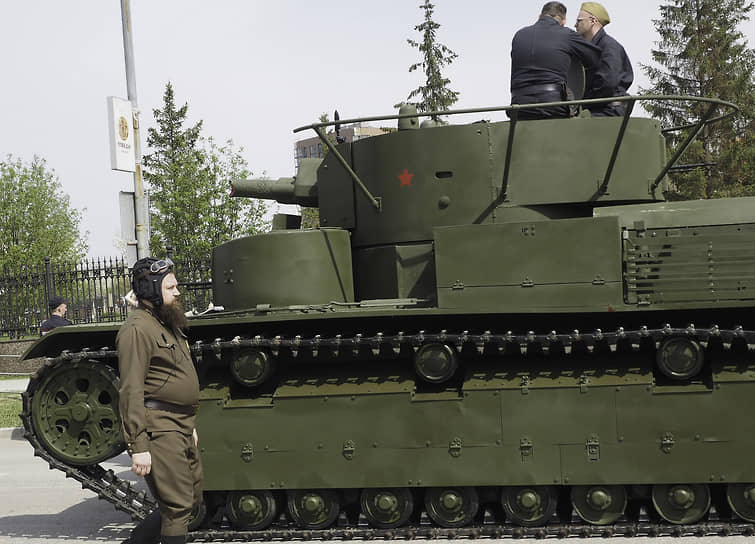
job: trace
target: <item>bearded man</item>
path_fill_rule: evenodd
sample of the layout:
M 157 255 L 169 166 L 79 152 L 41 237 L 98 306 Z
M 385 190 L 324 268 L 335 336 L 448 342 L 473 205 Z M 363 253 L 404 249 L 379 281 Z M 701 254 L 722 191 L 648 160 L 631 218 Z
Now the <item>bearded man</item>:
M 188 324 L 179 297 L 178 285 L 171 259 L 144 258 L 135 263 L 132 270 L 132 292 L 125 298 L 134 309 L 119 330 L 116 341 L 121 382 L 119 407 L 124 437 L 132 460 L 132 471 L 145 479 L 159 507 L 136 527 L 124 544 L 185 544 L 191 512 L 202 500 L 202 468 L 197 446 L 198 439 L 195 427 L 199 388 L 198 379 L 184 331 Z

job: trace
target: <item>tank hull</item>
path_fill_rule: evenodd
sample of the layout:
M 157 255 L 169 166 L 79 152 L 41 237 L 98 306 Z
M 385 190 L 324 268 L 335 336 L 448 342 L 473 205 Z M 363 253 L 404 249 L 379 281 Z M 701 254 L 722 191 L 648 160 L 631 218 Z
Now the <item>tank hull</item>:
M 270 396 L 255 398 L 233 397 L 233 385 L 216 382 L 203 390 L 199 420 L 207 490 L 396 487 L 629 484 L 755 482 L 755 469 L 750 462 L 755 424 L 731 414 L 746 414 L 755 386 L 752 366 L 744 372 L 723 369 L 710 375 L 708 383 L 657 386 L 649 367 L 607 365 L 577 373 L 559 360 L 536 371 L 520 363 L 503 365 L 481 364 L 467 370 L 459 388 L 438 391 L 417 389 L 414 378 L 395 365 L 380 363 L 382 373 L 362 362 L 285 380 Z
M 289 526 L 281 519 L 282 501 L 330 493 L 348 528 L 359 522 L 353 515 L 363 494 L 400 490 L 420 501 L 441 489 L 469 493 L 494 517 L 518 525 L 530 523 L 526 514 L 496 514 L 506 494 L 522 490 L 549 490 L 565 509 L 579 490 L 620 490 L 613 501 L 629 501 L 620 511 L 634 519 L 658 489 L 691 489 L 717 497 L 716 508 L 725 510 L 731 490 L 752 489 L 755 472 L 750 462 L 755 426 L 747 416 L 755 386 L 754 334 L 746 319 L 750 311 L 733 308 L 700 312 L 699 319 L 744 319 L 744 330 L 724 322 L 721 328 L 620 327 L 617 323 L 672 322 L 690 314 L 685 312 L 615 312 L 543 316 L 447 313 L 434 308 L 401 308 L 395 306 L 332 311 L 323 315 L 294 311 L 192 319 L 190 339 L 201 379 L 200 406 L 197 422 L 205 474 L 206 499 L 212 512 L 257 494 L 279 504 L 274 523 L 282 530 Z M 655 360 L 665 337 L 690 337 L 704 347 L 705 368 L 691 380 L 675 381 L 659 373 Z M 451 378 L 438 385 L 417 377 L 416 355 L 429 345 L 443 345 L 453 352 L 459 366 Z M 246 387 L 234 379 L 230 366 L 250 348 L 264 353 L 275 362 L 275 373 L 259 387 Z M 106 348 L 61 355 L 51 364 L 55 371 L 84 364 L 115 369 L 115 351 Z M 602 322 L 605 329 L 583 334 L 544 332 L 556 320 L 566 327 L 590 327 Z M 31 412 L 37 390 L 31 386 L 25 401 L 26 418 L 32 441 L 39 432 Z M 535 527 L 564 521 L 564 511 L 533 520 Z M 540 324 L 536 331 L 513 333 L 506 329 L 522 322 Z M 269 525 L 246 525 L 231 515 L 238 528 L 261 531 Z M 139 506 L 120 507 L 137 516 L 145 511 Z M 83 466 L 81 481 L 90 481 L 92 468 Z M 707 504 L 695 507 L 700 519 L 709 511 Z M 412 510 L 416 517 L 432 506 L 416 506 Z M 47 373 L 41 371 L 38 384 L 48 385 Z M 681 523 L 685 518 L 672 512 L 671 523 Z M 412 530 L 414 517 L 401 526 Z M 77 472 L 63 463 L 61 470 Z M 60 464 L 53 454 L 50 464 Z
M 749 415 L 755 388 L 755 198 L 663 203 L 670 167 L 659 123 L 626 117 L 511 121 L 397 131 L 335 146 L 314 126 L 330 153 L 276 186 L 295 202 L 319 205 L 321 229 L 274 232 L 230 241 L 213 250 L 213 284 L 218 312 L 191 319 L 188 336 L 200 379 L 199 444 L 204 466 L 207 515 L 196 515 L 217 528 L 245 531 L 243 535 L 204 533 L 207 539 L 244 536 L 259 539 L 322 538 L 353 538 L 360 527 L 371 527 L 362 537 L 414 537 L 423 525 L 464 531 L 463 536 L 525 535 L 521 527 L 537 527 L 533 536 L 568 536 L 577 519 L 591 526 L 610 526 L 610 534 L 682 534 L 663 527 L 695 525 L 697 532 L 755 533 L 755 425 Z M 22 418 L 38 454 L 135 516 L 143 517 L 152 507 L 121 483 L 90 468 L 119 449 L 114 325 L 56 328 L 25 354 L 52 358 L 28 387 Z M 242 189 L 246 195 L 266 196 L 268 185 L 257 180 Z M 93 404 L 99 422 L 82 417 Z M 61 408 L 71 397 L 78 405 Z

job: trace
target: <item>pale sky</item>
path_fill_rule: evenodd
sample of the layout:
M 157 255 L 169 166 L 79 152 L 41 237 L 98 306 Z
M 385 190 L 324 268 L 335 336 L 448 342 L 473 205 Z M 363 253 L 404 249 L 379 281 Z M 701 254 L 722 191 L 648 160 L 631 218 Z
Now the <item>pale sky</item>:
M 420 38 L 413 27 L 423 21 L 422 0 L 200 0 L 131 0 L 138 100 L 142 118 L 141 139 L 146 143 L 147 127 L 153 126 L 152 109 L 161 107 L 165 83 L 171 80 L 179 106 L 188 101 L 190 121 L 204 120 L 203 134 L 221 142 L 229 138 L 241 147 L 253 173 L 274 178 L 292 176 L 295 169 L 293 154 L 295 141 L 313 134 L 292 134 L 293 128 L 316 122 L 321 114 L 338 109 L 342 118 L 393 114 L 393 107 L 422 82 L 422 73 L 408 73 L 409 65 L 421 59 L 418 51 L 407 44 L 406 38 Z M 120 233 L 117 192 L 133 190 L 132 174 L 110 170 L 106 96 L 127 97 L 119 0 L 3 0 L 0 39 L 5 74 L 0 91 L 5 112 L 0 129 L 0 153 L 30 161 L 35 154 L 46 159 L 59 178 L 74 207 L 83 210 L 82 230 L 87 231 L 91 257 L 117 256 Z M 509 103 L 510 43 L 516 30 L 535 21 L 543 2 L 512 2 L 504 0 L 435 0 L 434 20 L 441 25 L 436 38 L 460 55 L 444 73 L 461 97 L 455 108 L 502 106 Z M 650 50 L 657 38 L 652 23 L 662 2 L 645 0 L 607 0 L 603 3 L 613 20 L 606 30 L 623 44 L 633 64 L 636 80 L 629 93 L 649 85 L 638 64 L 650 62 Z M 755 22 L 749 21 L 742 28 L 750 47 L 755 47 Z M 567 1 L 569 26 L 573 25 L 581 3 Z

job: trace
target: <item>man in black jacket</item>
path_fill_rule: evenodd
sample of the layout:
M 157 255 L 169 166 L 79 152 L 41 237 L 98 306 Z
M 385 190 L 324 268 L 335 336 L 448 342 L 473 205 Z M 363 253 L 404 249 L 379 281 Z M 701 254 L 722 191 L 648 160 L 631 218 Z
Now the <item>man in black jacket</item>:
M 40 329 L 41 334 L 44 335 L 56 327 L 62 326 L 71 325 L 71 321 L 65 318 L 67 310 L 67 300 L 60 296 L 53 296 L 49 301 L 48 306 L 50 310 L 51 314 L 50 318 L 46 320 L 41 324 Z
M 581 7 L 576 23 L 575 28 L 579 34 L 601 49 L 600 63 L 592 68 L 586 67 L 586 89 L 584 98 L 597 98 L 627 96 L 627 91 L 633 81 L 633 72 L 631 63 L 623 47 L 612 37 L 607 34 L 603 27 L 610 22 L 610 18 L 604 7 L 596 2 L 584 2 Z M 624 115 L 626 108 L 626 102 L 614 101 L 586 107 L 591 111 L 593 116 L 619 116 Z
M 567 100 L 567 75 L 573 59 L 580 61 L 585 67 L 593 68 L 600 60 L 600 49 L 583 38 L 578 33 L 564 27 L 566 19 L 566 7 L 560 2 L 548 2 L 543 7 L 536 24 L 520 29 L 513 38 L 511 53 L 512 64 L 511 73 L 511 84 L 512 104 L 527 104 Z M 557 107 L 524 109 L 519 112 L 519 119 L 539 119 L 569 116 L 569 107 Z

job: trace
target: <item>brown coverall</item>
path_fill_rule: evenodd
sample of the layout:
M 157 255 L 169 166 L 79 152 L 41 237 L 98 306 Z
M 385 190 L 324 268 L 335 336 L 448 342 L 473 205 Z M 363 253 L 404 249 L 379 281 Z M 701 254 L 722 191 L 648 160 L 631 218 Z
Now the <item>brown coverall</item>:
M 116 341 L 121 382 L 119 407 L 124 437 L 130 454 L 150 451 L 152 461 L 151 471 L 145 478 L 152 494 L 157 499 L 161 516 L 161 534 L 167 536 L 186 535 L 191 510 L 202 501 L 202 470 L 201 461 L 192 437 L 196 416 L 171 410 L 145 408 L 145 401 L 152 400 L 184 407 L 198 406 L 198 379 L 185 336 L 164 326 L 150 309 L 139 306 L 128 318 L 119 330 Z

